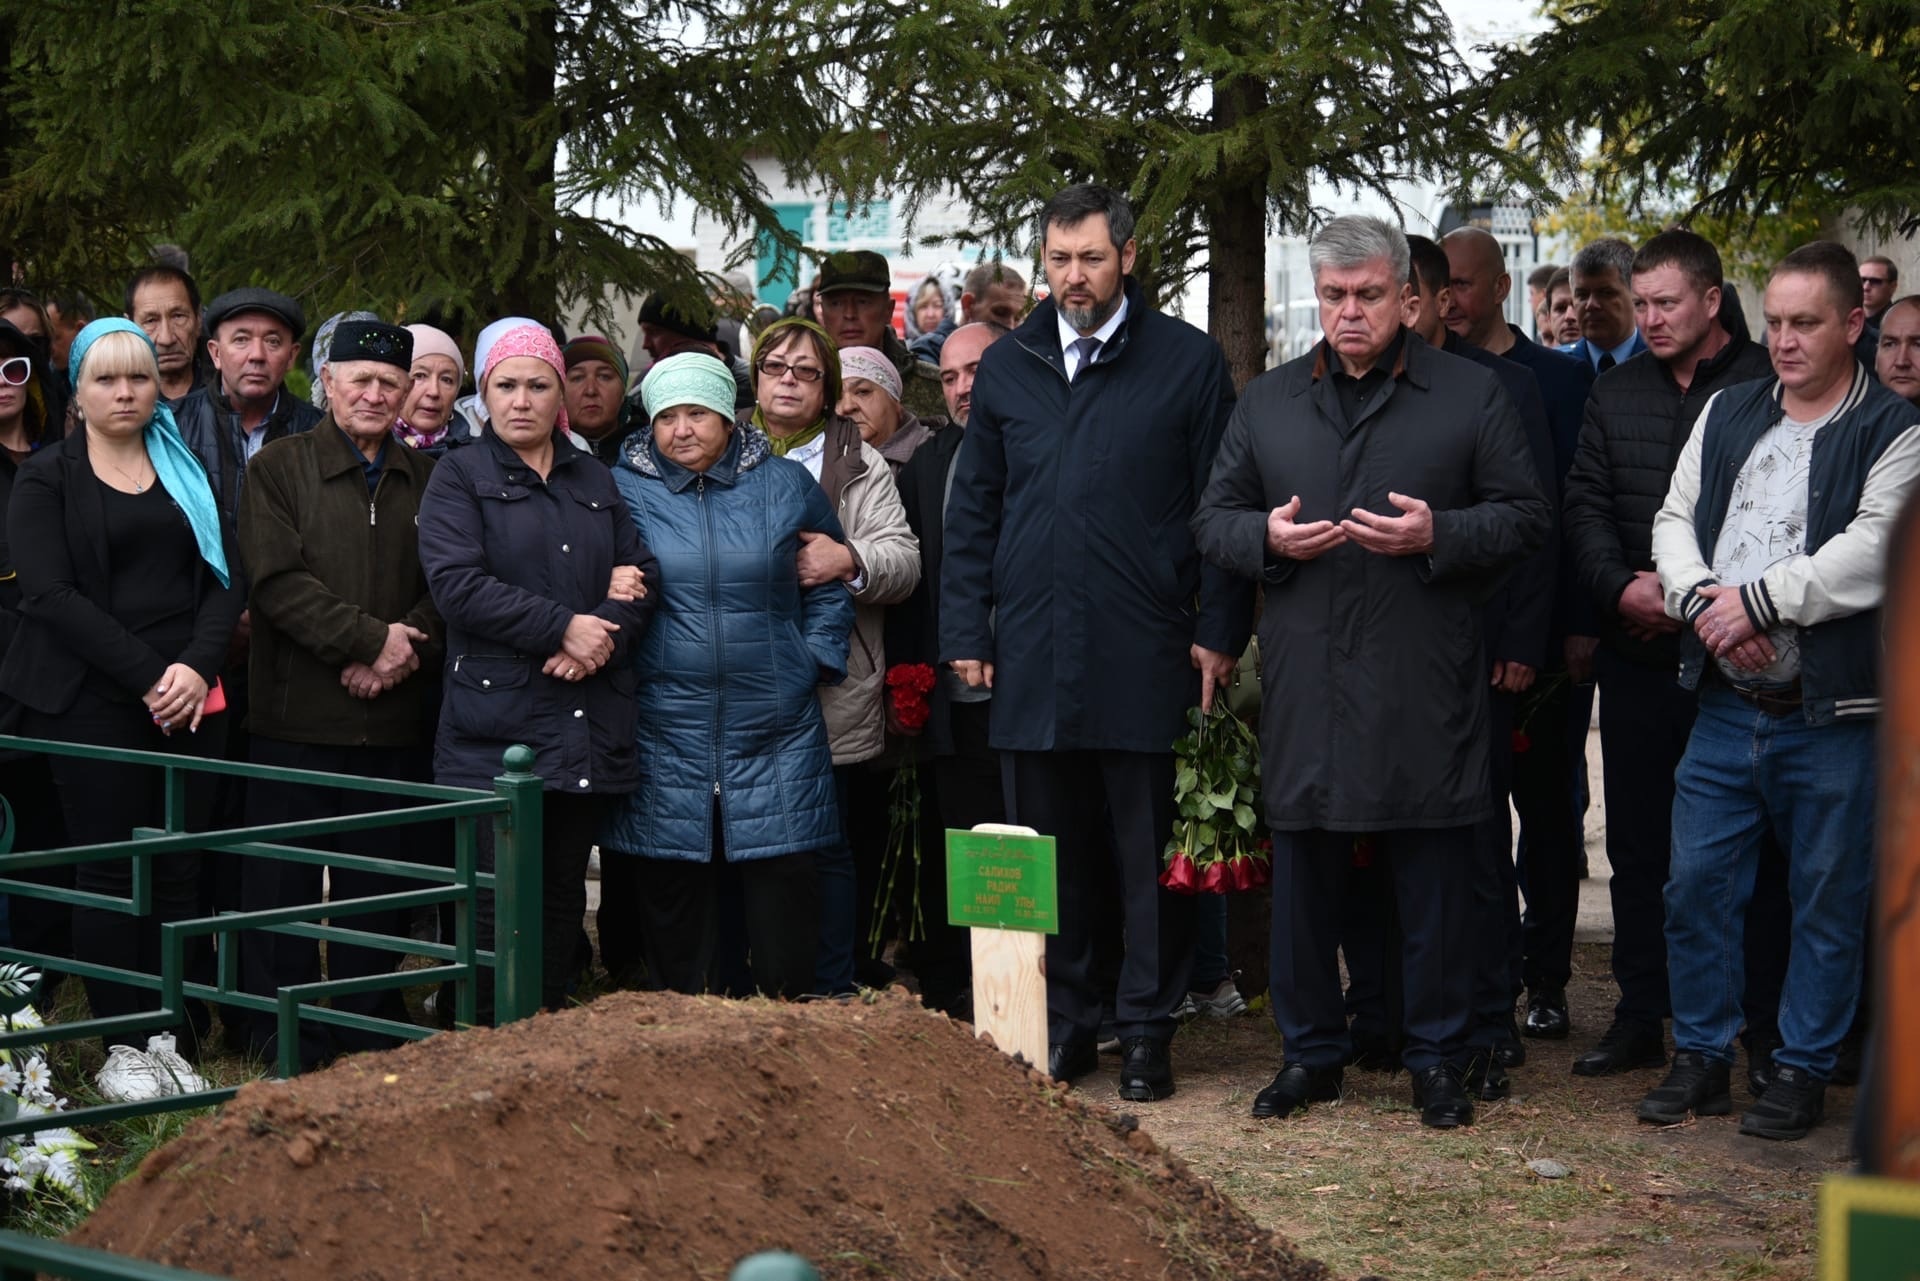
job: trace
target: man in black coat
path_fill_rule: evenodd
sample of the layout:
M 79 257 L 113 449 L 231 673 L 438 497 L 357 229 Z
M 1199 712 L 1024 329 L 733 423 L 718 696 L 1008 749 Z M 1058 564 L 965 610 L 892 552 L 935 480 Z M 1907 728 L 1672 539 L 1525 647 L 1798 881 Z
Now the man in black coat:
M 1502 578 L 1548 539 L 1552 523 L 1514 404 L 1491 371 L 1435 350 L 1402 326 L 1410 255 L 1404 234 L 1379 219 L 1349 215 L 1329 222 L 1309 251 L 1325 338 L 1314 351 L 1252 381 L 1231 420 L 1193 528 L 1208 561 L 1267 586 L 1262 621 L 1262 798 L 1274 842 L 1274 904 L 1270 994 L 1287 1059 L 1253 1106 L 1255 1116 L 1285 1115 L 1313 1100 L 1337 1097 L 1350 1042 L 1339 988 L 1338 929 L 1355 834 L 1368 834 L 1391 879 L 1404 939 L 1405 1061 L 1424 1124 L 1441 1128 L 1470 1123 L 1474 1108 L 1463 1087 L 1472 1009 L 1476 830 L 1495 810 L 1490 775 L 1488 680 L 1481 611 Z
M 1230 679 L 1250 628 L 1251 588 L 1203 565 L 1188 528 L 1234 398 L 1229 371 L 1219 346 L 1193 327 L 1153 310 L 1128 275 L 1135 259 L 1132 212 L 1119 192 L 1084 184 L 1049 200 L 1039 220 L 1051 297 L 981 359 L 948 504 L 940 592 L 940 656 L 972 687 L 991 687 L 990 742 L 1001 753 L 1009 819 L 1058 838 L 1059 933 L 1047 941 L 1050 1071 L 1057 1080 L 1085 1075 L 1093 1066 L 1103 998 L 1092 972 L 1093 906 L 1103 882 L 1119 886 L 1127 946 L 1114 1003 L 1123 1048 L 1120 1094 L 1133 1101 L 1164 1098 L 1174 1091 L 1168 1048 L 1189 975 L 1193 900 L 1160 889 L 1161 852 L 1173 824 L 1174 742 L 1184 731 L 1186 710 Z
M 1601 642 L 1594 662 L 1601 688 L 1601 732 L 1614 936 L 1612 968 L 1620 993 L 1611 1024 L 1596 1047 L 1574 1060 L 1575 1074 L 1602 1075 L 1665 1064 L 1663 1022 L 1669 1011 L 1663 895 L 1668 869 L 1675 773 L 1695 719 L 1697 698 L 1677 684 L 1680 623 L 1668 617 L 1651 550 L 1651 531 L 1685 441 L 1706 402 L 1718 389 L 1772 374 L 1766 350 L 1724 323 L 1722 261 L 1712 244 L 1689 230 L 1672 230 L 1651 238 L 1635 259 L 1634 278 L 1648 350 L 1605 374 L 1594 385 L 1566 494 L 1565 536 L 1579 585 L 1599 612 Z M 1533 991 L 1530 1001 L 1565 1004 L 1563 990 Z
M 1513 800 L 1520 819 L 1519 869 L 1528 904 L 1523 937 L 1524 966 L 1528 984 L 1543 993 L 1563 988 L 1571 957 L 1552 942 L 1564 936 L 1569 950 L 1585 848 L 1582 818 L 1586 803 L 1584 749 L 1592 712 L 1592 656 L 1598 628 L 1586 595 L 1576 588 L 1563 544 L 1555 581 L 1547 663 L 1521 711 L 1526 749 L 1513 757 Z M 1581 417 L 1594 376 L 1593 364 L 1530 342 L 1502 311 L 1510 283 L 1499 242 L 1480 228 L 1460 228 L 1442 241 L 1451 267 L 1447 325 L 1456 335 L 1532 372 L 1544 399 L 1554 451 L 1555 497 L 1561 498 L 1580 432 Z M 1529 1036 L 1565 1036 L 1569 1022 L 1563 1005 L 1529 1012 Z M 1523 1046 L 1510 1033 L 1499 1049 L 1507 1067 L 1524 1061 Z

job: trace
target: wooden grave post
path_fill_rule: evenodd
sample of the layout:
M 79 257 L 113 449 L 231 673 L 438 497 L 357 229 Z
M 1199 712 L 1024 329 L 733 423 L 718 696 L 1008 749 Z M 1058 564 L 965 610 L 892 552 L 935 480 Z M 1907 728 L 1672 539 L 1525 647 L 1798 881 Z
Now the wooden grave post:
M 970 831 L 950 829 L 946 832 L 949 923 L 970 928 L 973 971 L 974 1021 L 977 1035 L 990 1033 L 999 1049 L 1045 1071 L 1048 1057 L 1045 937 L 1059 931 L 1054 839 L 1023 826 L 983 823 Z

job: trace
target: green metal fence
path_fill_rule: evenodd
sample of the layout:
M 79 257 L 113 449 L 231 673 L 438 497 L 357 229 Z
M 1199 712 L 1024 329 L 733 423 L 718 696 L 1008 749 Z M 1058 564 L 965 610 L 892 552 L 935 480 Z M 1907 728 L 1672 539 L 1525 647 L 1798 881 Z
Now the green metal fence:
M 0 749 L 146 765 L 165 772 L 164 827 L 135 830 L 127 841 L 12 853 L 0 846 L 0 891 L 19 903 L 35 900 L 144 916 L 152 911 L 152 858 L 182 850 L 230 851 L 241 856 L 354 869 L 422 883 L 425 887 L 374 896 L 176 921 L 161 925 L 161 974 L 155 975 L 2 947 L 0 958 L 158 992 L 160 1006 L 151 1012 L 0 1033 L 0 1050 L 101 1036 L 133 1038 L 180 1024 L 188 1000 L 274 1014 L 278 1021 L 279 1076 L 298 1073 L 298 1024 L 304 1020 L 417 1040 L 435 1029 L 331 1009 L 317 1003 L 331 996 L 444 982 L 453 984 L 456 1024 L 474 1022 L 483 970 L 493 970 L 495 1018 L 506 1023 L 537 1011 L 541 996 L 541 780 L 531 772 L 533 753 L 525 747 L 509 748 L 492 792 L 0 736 Z M 187 778 L 196 773 L 331 787 L 392 797 L 397 806 L 330 819 L 198 832 L 185 830 Z M 235 941 L 243 931 L 259 931 L 429 957 L 435 965 L 407 971 L 300 985 L 268 997 L 241 992 Z M 84 1281 L 180 1281 L 202 1275 L 0 1230 L 0 1281 L 23 1281 L 39 1272 Z M 288 842 L 346 832 L 412 827 L 449 820 L 455 829 L 453 866 L 347 855 L 299 847 Z M 31 1132 L 51 1124 L 79 1127 L 148 1114 L 206 1107 L 230 1099 L 237 1089 L 223 1088 L 151 1100 L 71 1109 L 51 1118 L 22 1116 L 0 1122 L 0 1137 Z M 436 943 L 354 929 L 339 922 L 361 914 L 455 903 L 455 940 Z M 131 887 L 127 898 L 18 880 L 14 872 L 131 858 Z M 186 954 L 192 940 L 214 938 L 218 960 L 213 984 L 186 981 Z M 481 889 L 495 893 L 495 950 L 478 946 L 476 912 Z M 478 870 L 477 823 L 493 824 L 495 871 Z

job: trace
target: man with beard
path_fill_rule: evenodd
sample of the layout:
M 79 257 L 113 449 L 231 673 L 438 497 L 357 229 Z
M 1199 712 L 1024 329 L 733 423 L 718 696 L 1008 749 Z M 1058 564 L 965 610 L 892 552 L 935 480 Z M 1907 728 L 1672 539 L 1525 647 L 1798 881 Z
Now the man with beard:
M 1250 628 L 1251 587 L 1201 563 L 1189 526 L 1235 395 L 1219 345 L 1193 327 L 1153 310 L 1129 274 L 1136 258 L 1132 211 L 1120 192 L 1082 184 L 1060 192 L 1043 208 L 1038 225 L 1051 297 L 981 359 L 947 510 L 940 594 L 940 655 L 972 689 L 992 689 L 989 744 L 1001 754 L 1009 819 L 1056 837 L 1060 932 L 1047 940 L 1050 1075 L 1066 1081 L 1093 1070 L 1104 995 L 1092 964 L 1099 890 L 1112 887 L 1124 913 L 1125 949 L 1115 1002 L 1115 1029 L 1122 1043 L 1119 1093 L 1132 1102 L 1165 1098 L 1175 1090 L 1168 1048 L 1191 971 L 1194 901 L 1160 888 L 1161 849 L 1173 821 L 1174 741 L 1183 733 L 1187 708 L 1210 702 L 1233 673 Z M 847 278 L 830 261 L 821 286 L 831 300 Z

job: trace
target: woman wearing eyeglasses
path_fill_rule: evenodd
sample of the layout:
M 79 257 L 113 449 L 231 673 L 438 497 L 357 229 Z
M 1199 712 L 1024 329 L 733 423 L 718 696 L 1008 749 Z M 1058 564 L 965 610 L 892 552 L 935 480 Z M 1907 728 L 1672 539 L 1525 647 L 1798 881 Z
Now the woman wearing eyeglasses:
M 837 996 L 855 991 L 855 944 L 860 896 L 851 846 L 846 836 L 848 793 L 854 766 L 879 756 L 885 747 L 884 690 L 884 607 L 906 600 L 920 579 L 919 545 L 909 526 L 889 465 L 877 450 L 863 441 L 859 425 L 835 411 L 842 398 L 842 371 L 838 351 L 825 331 L 808 321 L 792 318 L 771 325 L 758 339 L 753 356 L 758 400 L 750 422 L 765 432 L 776 454 L 804 465 L 823 490 L 845 533 L 842 540 L 819 534 L 804 535 L 797 560 L 802 587 L 839 583 L 857 605 L 844 683 L 820 690 L 831 745 L 842 826 L 842 840 L 817 855 L 821 932 L 816 978 L 817 991 Z

